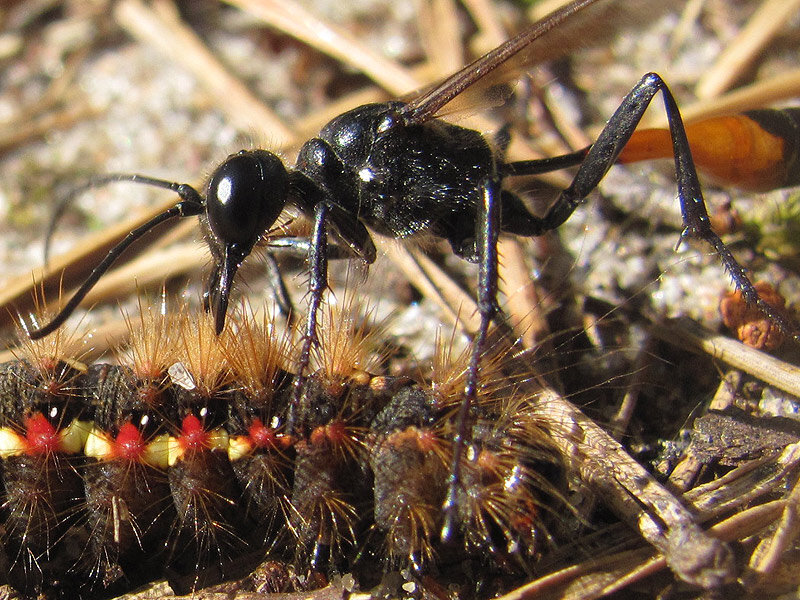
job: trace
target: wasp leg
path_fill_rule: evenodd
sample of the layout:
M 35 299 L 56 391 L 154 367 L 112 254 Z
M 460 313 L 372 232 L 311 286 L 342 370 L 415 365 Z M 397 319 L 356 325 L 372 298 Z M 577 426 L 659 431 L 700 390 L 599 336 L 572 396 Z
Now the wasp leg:
M 283 277 L 276 259 L 272 252 L 267 251 L 265 255 L 265 263 L 267 274 L 269 284 L 271 288 L 280 313 L 284 316 L 288 324 L 293 324 L 295 314 L 294 307 Z
M 800 341 L 796 326 L 786 317 L 774 309 L 761 298 L 745 271 L 716 233 L 712 230 L 683 122 L 676 102 L 666 83 L 654 72 L 643 77 L 625 98 L 591 147 L 564 157 L 556 157 L 553 164 L 566 166 L 583 151 L 586 155 L 569 187 L 563 191 L 542 219 L 528 219 L 529 226 L 522 220 L 517 221 L 513 233 L 530 236 L 540 235 L 544 231 L 555 229 L 565 222 L 615 163 L 655 95 L 662 91 L 672 142 L 679 199 L 684 227 L 678 243 L 689 237 L 700 238 L 712 246 L 746 301 L 755 305 L 785 333 Z M 536 161 L 504 165 L 501 172 L 505 175 L 529 174 L 546 166 Z
M 309 286 L 309 303 L 305 330 L 297 365 L 297 373 L 291 399 L 287 426 L 291 434 L 295 424 L 295 417 L 305 387 L 307 370 L 310 362 L 312 348 L 318 341 L 317 327 L 319 310 L 323 295 L 328 286 L 327 268 L 329 256 L 328 235 L 328 227 L 329 223 L 333 226 L 334 232 L 345 246 L 338 246 L 340 251 L 348 253 L 350 258 L 360 258 L 369 264 L 375 261 L 376 253 L 374 244 L 363 224 L 351 216 L 339 206 L 328 200 L 320 200 L 314 207 L 314 225 L 308 253 L 310 279 Z
M 468 430 L 470 409 L 475 403 L 477 395 L 478 375 L 480 360 L 484 352 L 490 323 L 501 312 L 497 303 L 498 283 L 498 263 L 497 244 L 500 230 L 501 192 L 499 181 L 487 180 L 482 185 L 482 196 L 477 213 L 476 244 L 479 260 L 479 270 L 477 292 L 478 309 L 480 316 L 480 326 L 474 338 L 472 352 L 466 376 L 464 397 L 457 413 L 452 463 L 448 480 L 447 493 L 443 507 L 444 515 L 441 537 L 444 542 L 450 542 L 455 538 L 458 514 L 457 505 L 461 460 Z

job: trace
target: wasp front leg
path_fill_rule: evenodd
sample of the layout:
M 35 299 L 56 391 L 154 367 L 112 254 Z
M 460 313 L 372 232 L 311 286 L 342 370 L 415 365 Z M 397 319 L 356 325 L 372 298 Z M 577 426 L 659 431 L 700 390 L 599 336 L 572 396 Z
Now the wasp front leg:
M 310 276 L 308 310 L 303 338 L 297 365 L 297 375 L 290 405 L 289 428 L 293 428 L 295 417 L 305 385 L 307 372 L 310 363 L 312 348 L 318 343 L 318 312 L 322 302 L 323 295 L 328 286 L 328 262 L 329 258 L 328 237 L 330 225 L 337 239 L 337 258 L 344 250 L 352 258 L 359 258 L 368 264 L 374 262 L 376 255 L 375 246 L 365 226 L 354 216 L 337 204 L 301 173 L 295 171 L 293 183 L 296 193 L 301 196 L 304 207 L 313 201 L 314 226 L 308 249 L 308 265 Z

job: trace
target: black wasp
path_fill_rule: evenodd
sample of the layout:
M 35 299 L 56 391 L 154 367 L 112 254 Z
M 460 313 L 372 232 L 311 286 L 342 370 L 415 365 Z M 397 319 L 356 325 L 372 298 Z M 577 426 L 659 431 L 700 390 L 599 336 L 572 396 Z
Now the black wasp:
M 313 345 L 317 342 L 317 314 L 327 282 L 328 236 L 331 232 L 340 251 L 371 264 L 377 255 L 369 231 L 395 238 L 406 238 L 423 233 L 446 239 L 456 254 L 479 265 L 478 300 L 481 322 L 474 343 L 463 400 L 458 416 L 453 465 L 450 476 L 442 535 L 446 540 L 453 535 L 460 455 L 467 429 L 468 408 L 475 401 L 478 368 L 491 320 L 503 321 L 497 302 L 497 237 L 502 233 L 536 237 L 563 224 L 616 161 L 655 94 L 662 92 L 670 129 L 684 229 L 680 238 L 699 237 L 712 245 L 747 301 L 754 303 L 787 332 L 793 327 L 762 300 L 739 264 L 711 228 L 684 128 L 675 100 L 659 75 L 647 73 L 626 96 L 594 144 L 584 151 L 544 161 L 507 162 L 480 133 L 436 119 L 446 105 L 476 84 L 496 76 L 522 57 L 529 65 L 550 53 L 554 41 L 546 34 L 572 22 L 592 5 L 606 4 L 610 0 L 576 0 L 543 19 L 410 102 L 393 102 L 363 105 L 335 118 L 301 148 L 294 168 L 287 168 L 275 154 L 264 150 L 242 151 L 229 157 L 212 174 L 204 196 L 190 185 L 135 175 L 110 175 L 94 181 L 92 186 L 119 180 L 170 189 L 181 197 L 174 206 L 133 231 L 106 256 L 53 321 L 29 333 L 35 339 L 55 331 L 126 248 L 157 224 L 178 217 L 199 216 L 215 264 L 208 285 L 208 301 L 219 333 L 223 329 L 232 283 L 239 267 L 289 203 L 315 221 L 311 240 L 287 241 L 284 245 L 307 248 L 310 272 L 310 300 L 293 402 L 296 407 L 301 395 Z M 506 177 L 534 174 L 580 164 L 578 173 L 542 218 L 531 214 L 517 195 L 501 188 Z

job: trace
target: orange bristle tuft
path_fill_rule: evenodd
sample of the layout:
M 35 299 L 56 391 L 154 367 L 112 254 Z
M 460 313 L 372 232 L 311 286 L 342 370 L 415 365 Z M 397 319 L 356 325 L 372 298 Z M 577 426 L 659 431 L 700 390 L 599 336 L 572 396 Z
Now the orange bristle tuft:
M 150 305 L 145 306 L 144 299 L 139 295 L 138 302 L 139 311 L 136 317 L 124 316 L 129 332 L 128 348 L 120 354 L 120 362 L 130 365 L 135 377 L 142 381 L 157 382 L 164 378 L 168 367 L 175 362 L 178 334 L 176 318 L 167 314 L 166 304 L 163 298 L 157 308 Z
M 232 374 L 226 359 L 225 344 L 223 340 L 227 337 L 234 335 L 229 324 L 219 337 L 216 333 L 213 315 L 205 312 L 199 313 L 184 310 L 178 320 L 178 348 L 177 359 L 191 375 L 198 394 L 205 397 L 211 397 L 226 387 L 232 381 Z
M 250 400 L 265 405 L 271 403 L 280 379 L 288 372 L 295 350 L 290 331 L 280 325 L 274 317 L 265 314 L 259 318 L 244 300 L 237 315 L 232 321 L 235 334 L 222 336 L 222 350 L 231 371 L 236 386 L 244 392 Z
M 354 378 L 363 379 L 367 373 L 374 373 L 381 361 L 379 347 L 381 338 L 384 334 L 386 325 L 380 326 L 375 321 L 375 310 L 360 304 L 354 294 L 346 291 L 341 301 L 336 301 L 335 297 L 331 297 L 321 313 L 319 341 L 319 347 L 315 349 L 314 363 L 322 375 L 331 383 L 340 382 Z

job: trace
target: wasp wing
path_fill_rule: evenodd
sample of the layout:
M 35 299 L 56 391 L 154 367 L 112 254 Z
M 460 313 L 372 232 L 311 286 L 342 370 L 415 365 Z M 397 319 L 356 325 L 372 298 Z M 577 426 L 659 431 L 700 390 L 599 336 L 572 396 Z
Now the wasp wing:
M 625 0 L 574 0 L 531 25 L 520 33 L 408 102 L 400 112 L 407 125 L 419 124 L 445 113 L 458 112 L 463 107 L 495 104 L 509 95 L 512 89 L 508 82 L 515 80 L 525 70 L 533 65 L 564 56 L 569 50 L 607 40 L 626 26 L 655 16 L 678 3 L 661 0 L 638 0 L 632 3 Z M 459 107 L 452 106 L 456 99 Z

